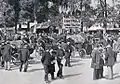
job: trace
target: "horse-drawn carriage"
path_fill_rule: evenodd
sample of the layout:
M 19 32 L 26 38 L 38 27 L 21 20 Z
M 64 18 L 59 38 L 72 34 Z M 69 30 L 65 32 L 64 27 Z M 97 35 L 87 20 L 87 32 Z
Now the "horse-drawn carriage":
M 12 60 L 11 60 L 14 65 L 19 65 L 20 63 L 19 56 L 20 58 L 19 52 L 18 52 L 21 47 L 24 43 L 22 40 L 17 40 L 13 41 L 10 41 L 10 44 L 12 48 Z M 32 49 L 29 45 L 28 47 L 31 55 L 31 49 Z M 29 60 L 33 59 L 34 58 L 30 57 Z M 32 50 L 32 52 L 33 52 L 33 51 Z
M 85 57 L 86 53 L 86 51 L 84 47 L 83 46 L 84 43 L 86 38 L 85 35 L 79 34 L 75 35 L 69 35 L 67 36 L 68 42 L 69 40 L 73 47 L 73 52 L 78 52 L 78 53 L 81 58 Z

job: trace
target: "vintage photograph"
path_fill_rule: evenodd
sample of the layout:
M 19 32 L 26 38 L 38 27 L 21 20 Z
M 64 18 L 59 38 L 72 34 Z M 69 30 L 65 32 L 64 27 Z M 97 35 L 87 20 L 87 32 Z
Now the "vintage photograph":
M 120 0 L 0 0 L 0 77 L 0 84 L 120 84 Z

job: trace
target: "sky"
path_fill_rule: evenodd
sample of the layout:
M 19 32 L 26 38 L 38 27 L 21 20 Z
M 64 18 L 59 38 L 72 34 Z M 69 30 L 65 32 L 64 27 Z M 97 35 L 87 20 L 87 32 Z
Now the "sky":
M 113 5 L 112 0 L 106 0 L 107 4 L 111 5 L 112 6 Z M 97 4 L 97 0 L 92 0 L 92 6 L 95 6 Z M 115 0 L 115 4 L 119 4 L 118 3 L 120 4 L 120 0 Z M 116 3 L 116 1 L 117 1 L 117 2 Z

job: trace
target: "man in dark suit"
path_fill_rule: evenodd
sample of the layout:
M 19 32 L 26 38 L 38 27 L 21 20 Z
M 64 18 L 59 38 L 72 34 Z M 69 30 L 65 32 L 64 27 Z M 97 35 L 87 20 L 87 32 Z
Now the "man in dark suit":
M 108 44 L 106 48 L 107 50 L 105 54 L 105 59 L 106 65 L 108 69 L 108 79 L 113 79 L 113 67 L 115 63 L 115 57 L 116 57 L 115 53 L 112 48 L 110 44 Z
M 72 45 L 71 47 L 70 42 L 67 42 L 65 50 L 65 60 L 66 58 L 65 66 L 71 67 L 70 60 L 71 55 L 72 51 Z
M 55 68 L 55 58 L 57 54 L 56 50 L 53 50 L 51 53 L 51 63 L 49 73 L 51 74 L 52 80 L 55 80 L 54 76 Z
M 2 41 L 0 49 L 1 59 L 1 67 L 4 67 L 4 62 L 3 57 L 4 47 L 5 43 L 3 42 Z
M 63 76 L 62 72 L 63 68 L 63 64 L 61 62 L 63 58 L 64 54 L 65 55 L 64 51 L 60 45 L 59 46 L 57 52 L 57 62 L 59 69 L 57 73 L 57 77 L 62 78 Z
M 50 82 L 48 79 L 48 74 L 50 73 L 53 80 L 54 80 L 54 75 L 51 70 L 53 69 L 53 68 L 52 64 L 55 64 L 51 62 L 53 62 L 54 59 L 50 53 L 50 51 L 47 47 L 45 51 L 46 52 L 44 52 L 42 57 L 41 60 L 42 63 L 44 68 L 45 73 L 45 77 L 44 78 L 46 82 L 46 83 Z M 52 67 L 51 68 L 51 66 L 52 66 Z M 53 72 L 54 72 L 54 71 L 53 70 Z
M 3 50 L 3 58 L 5 66 L 5 70 L 10 70 L 10 65 L 11 59 L 12 47 L 11 47 L 9 42 L 6 42 L 6 45 L 4 45 Z
M 29 49 L 28 50 L 28 45 L 25 45 L 21 48 L 20 49 L 18 52 L 20 53 L 20 62 L 21 60 L 20 68 L 20 73 L 22 70 L 24 64 L 24 72 L 27 72 L 28 64 L 28 60 L 30 56 Z

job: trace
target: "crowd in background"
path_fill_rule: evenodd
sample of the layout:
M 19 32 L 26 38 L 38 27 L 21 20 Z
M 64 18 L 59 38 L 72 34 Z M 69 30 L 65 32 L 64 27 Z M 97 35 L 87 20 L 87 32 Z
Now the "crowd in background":
M 117 61 L 120 51 L 120 40 L 119 36 L 115 35 L 106 35 L 106 38 L 104 35 L 104 39 L 103 39 L 99 42 L 96 44 L 95 45 L 93 50 L 91 54 L 92 58 L 91 67 L 92 68 L 94 69 L 93 76 L 93 80 L 99 79 L 101 78 L 105 78 L 110 79 L 110 80 L 114 78 L 113 75 L 113 71 L 114 73 L 113 67 L 118 60 Z M 104 66 L 107 66 L 107 71 L 108 73 L 106 78 L 103 73 L 105 69 L 104 70 Z

